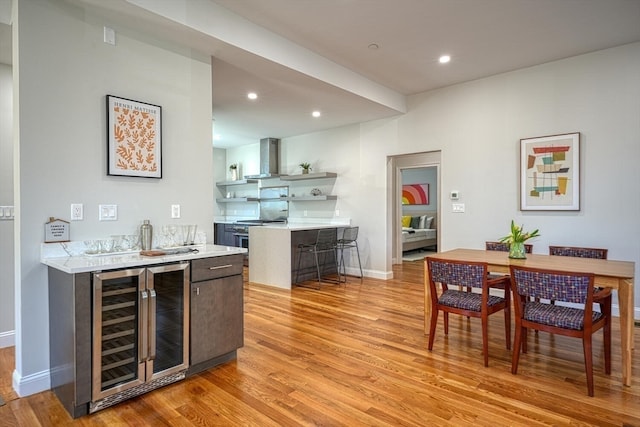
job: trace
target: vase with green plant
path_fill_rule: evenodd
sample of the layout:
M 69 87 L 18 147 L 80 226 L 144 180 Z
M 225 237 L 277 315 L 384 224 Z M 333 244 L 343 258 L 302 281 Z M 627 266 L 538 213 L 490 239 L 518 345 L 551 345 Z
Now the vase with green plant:
M 531 232 L 525 232 L 523 229 L 523 225 L 519 226 L 515 224 L 514 219 L 511 222 L 511 233 L 508 235 L 500 239 L 500 242 L 507 243 L 509 244 L 509 258 L 522 259 L 526 259 L 526 252 L 524 243 L 531 238 L 540 236 L 538 228 Z
M 312 169 L 310 163 L 306 162 L 303 162 L 298 165 L 302 168 L 302 173 L 304 174 L 308 174 L 311 169 Z
M 230 165 L 229 168 L 231 175 L 231 180 L 233 181 L 237 180 L 237 173 L 238 165 L 235 163 L 234 163 Z

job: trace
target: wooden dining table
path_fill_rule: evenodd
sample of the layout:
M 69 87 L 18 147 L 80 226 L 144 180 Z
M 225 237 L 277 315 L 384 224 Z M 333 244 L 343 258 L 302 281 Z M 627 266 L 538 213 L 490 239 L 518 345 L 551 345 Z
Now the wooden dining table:
M 431 317 L 432 299 L 429 283 L 429 275 L 426 258 L 436 258 L 455 261 L 486 262 L 489 271 L 499 273 L 509 273 L 509 266 L 514 265 L 560 271 L 590 273 L 595 275 L 594 284 L 599 287 L 607 287 L 617 290 L 619 308 L 622 355 L 622 376 L 624 385 L 630 386 L 632 373 L 631 365 L 634 346 L 633 338 L 634 318 L 634 279 L 635 263 L 627 261 L 606 260 L 544 255 L 540 254 L 527 254 L 525 259 L 510 259 L 507 252 L 468 249 L 456 249 L 429 255 L 425 258 L 424 279 L 425 296 L 424 307 L 424 334 L 429 335 Z

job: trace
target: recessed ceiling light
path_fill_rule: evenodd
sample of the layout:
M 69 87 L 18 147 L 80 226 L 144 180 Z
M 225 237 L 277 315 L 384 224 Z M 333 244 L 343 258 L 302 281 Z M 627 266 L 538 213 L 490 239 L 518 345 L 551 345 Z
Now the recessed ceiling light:
M 379 47 L 380 46 L 376 43 L 372 43 L 368 45 L 368 48 L 372 50 L 377 50 Z
M 321 112 L 316 110 L 317 111 L 313 111 L 312 114 L 313 117 L 317 118 L 321 116 Z
M 439 62 L 443 64 L 450 62 L 451 58 L 449 55 L 443 55 L 439 57 Z
M 252 100 L 253 100 L 257 99 L 258 95 L 254 92 L 249 92 L 247 95 L 248 98 Z

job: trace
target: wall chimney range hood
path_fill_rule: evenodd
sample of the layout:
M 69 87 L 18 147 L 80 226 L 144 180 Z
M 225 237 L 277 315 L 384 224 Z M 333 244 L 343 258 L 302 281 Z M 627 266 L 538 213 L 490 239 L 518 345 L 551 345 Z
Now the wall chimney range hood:
M 260 140 L 260 174 L 256 175 L 245 175 L 244 179 L 256 179 L 281 176 L 279 170 L 280 140 L 275 138 L 264 138 Z

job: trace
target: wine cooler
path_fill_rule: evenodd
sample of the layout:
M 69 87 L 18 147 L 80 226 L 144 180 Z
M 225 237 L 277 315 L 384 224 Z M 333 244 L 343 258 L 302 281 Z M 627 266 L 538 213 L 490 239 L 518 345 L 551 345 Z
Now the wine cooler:
M 188 367 L 189 329 L 189 262 L 157 266 L 93 273 L 93 314 L 94 320 L 92 366 L 92 401 L 90 405 L 91 413 L 134 396 L 182 379 Z

